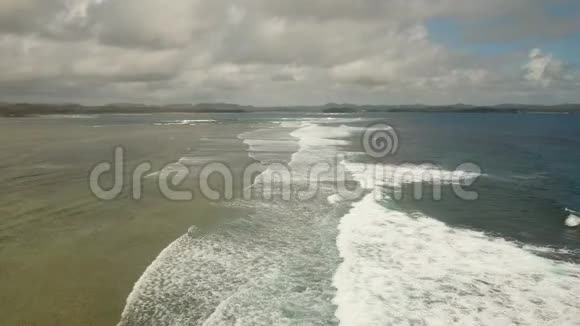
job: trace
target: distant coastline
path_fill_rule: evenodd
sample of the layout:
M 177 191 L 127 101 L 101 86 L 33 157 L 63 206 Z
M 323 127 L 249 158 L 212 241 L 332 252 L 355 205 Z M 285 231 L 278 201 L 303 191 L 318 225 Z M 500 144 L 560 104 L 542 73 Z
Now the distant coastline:
M 542 105 L 507 104 L 488 106 L 480 106 L 459 104 L 451 105 L 367 105 L 339 104 L 331 103 L 319 106 L 273 106 L 269 107 L 247 106 L 235 104 L 221 103 L 182 104 L 160 105 L 151 105 L 128 103 L 111 104 L 99 106 L 89 106 L 77 104 L 44 104 L 22 103 L 0 103 L 0 117 L 26 117 L 44 115 L 102 114 L 112 114 L 116 113 L 129 114 L 158 113 L 244 113 L 267 112 L 304 112 L 330 114 L 337 114 L 346 113 L 357 114 L 386 112 L 397 113 L 443 113 L 447 112 L 464 113 L 497 113 L 516 114 L 525 113 L 548 114 L 573 114 L 580 113 L 580 104 Z

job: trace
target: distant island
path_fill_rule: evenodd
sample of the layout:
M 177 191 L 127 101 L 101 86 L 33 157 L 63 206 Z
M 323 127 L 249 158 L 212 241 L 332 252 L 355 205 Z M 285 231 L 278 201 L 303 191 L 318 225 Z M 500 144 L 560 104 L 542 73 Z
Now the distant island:
M 432 113 L 456 112 L 467 113 L 506 113 L 510 114 L 527 113 L 549 113 L 572 114 L 580 113 L 580 104 L 540 105 L 508 104 L 489 106 L 479 106 L 462 104 L 446 105 L 373 105 L 338 104 L 334 103 L 318 106 L 280 106 L 262 107 L 224 103 L 175 104 L 163 105 L 150 105 L 134 103 L 117 103 L 99 106 L 91 106 L 76 104 L 45 104 L 23 103 L 9 103 L 1 102 L 0 107 L 0 117 L 23 117 L 45 115 L 105 114 L 180 113 L 244 113 L 267 112 L 304 112 L 330 114 L 356 114 L 390 112 L 397 113 L 417 112 Z

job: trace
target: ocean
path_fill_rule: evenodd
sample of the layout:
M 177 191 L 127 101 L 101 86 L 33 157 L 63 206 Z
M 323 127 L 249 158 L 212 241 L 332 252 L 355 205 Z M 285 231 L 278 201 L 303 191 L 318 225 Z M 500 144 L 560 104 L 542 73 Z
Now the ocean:
M 257 114 L 232 117 L 224 123 L 252 124 L 254 128 L 237 136 L 247 145 L 248 156 L 267 167 L 251 186 L 258 195 L 246 200 L 235 200 L 224 205 L 251 209 L 251 213 L 237 216 L 208 232 L 193 230 L 166 248 L 142 276 L 129 298 L 120 325 L 495 325 L 500 324 L 539 325 L 578 325 L 580 313 L 580 231 L 564 226 L 569 213 L 580 208 L 580 174 L 578 170 L 580 137 L 580 117 L 553 115 L 425 114 L 302 116 L 278 114 Z M 362 148 L 361 133 L 378 124 L 385 124 L 397 131 L 397 152 L 382 159 L 370 158 Z M 438 176 L 442 189 L 441 199 L 413 198 L 405 188 L 416 183 L 425 162 L 440 169 Z M 449 173 L 467 161 L 481 168 L 469 190 L 478 193 L 477 200 L 463 200 L 449 191 L 453 183 Z M 297 197 L 284 198 L 285 184 L 291 179 L 292 194 L 312 184 L 311 172 L 313 165 L 328 162 L 329 172 L 316 179 L 317 195 L 304 201 Z M 411 166 L 410 178 L 397 180 L 381 174 L 381 180 L 368 181 L 369 173 L 360 173 L 360 165 L 386 167 L 387 172 L 402 166 Z M 337 169 L 345 169 L 345 180 L 366 185 L 357 198 L 337 197 Z M 285 166 L 292 172 L 292 179 L 275 178 Z
M 198 135 L 191 138 L 191 146 L 167 153 L 164 162 L 173 162 L 186 167 L 193 185 L 210 163 L 221 163 L 232 170 L 233 190 L 231 198 L 205 199 L 211 205 L 224 210 L 214 218 L 192 208 L 191 215 L 204 214 L 205 223 L 191 223 L 150 263 L 132 287 L 120 318 L 118 326 L 169 325 L 580 325 L 580 229 L 565 225 L 580 209 L 580 115 L 415 113 L 332 114 L 249 113 L 239 114 L 113 116 L 81 117 L 58 123 L 81 125 L 107 133 L 108 128 L 136 128 L 171 134 L 174 140 L 183 143 L 189 131 Z M 145 179 L 144 192 L 153 191 L 161 173 L 158 168 Z M 211 179 L 217 193 L 227 188 L 227 182 Z M 370 153 L 369 142 L 387 153 Z M 387 142 L 374 142 L 376 135 L 389 137 Z M 248 168 L 254 169 L 250 179 L 243 177 Z M 33 123 L 47 123 L 47 117 Z

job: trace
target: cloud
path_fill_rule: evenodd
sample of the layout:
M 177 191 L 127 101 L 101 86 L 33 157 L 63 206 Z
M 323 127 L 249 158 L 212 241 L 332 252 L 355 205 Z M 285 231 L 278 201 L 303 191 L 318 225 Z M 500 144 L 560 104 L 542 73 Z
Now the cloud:
M 527 80 L 545 87 L 549 86 L 552 82 L 556 81 L 563 80 L 565 76 L 564 64 L 560 61 L 556 59 L 551 55 L 543 53 L 540 49 L 537 48 L 530 51 L 529 60 L 524 66 L 525 73 L 525 77 Z
M 123 0 L 121 1 L 105 1 L 101 3 L 92 5 L 88 10 L 88 14 L 91 30 L 101 43 L 123 47 L 142 47 L 155 49 L 166 48 L 186 47 L 191 43 L 196 32 L 202 30 L 207 27 L 202 15 L 197 15 L 197 1 L 173 0 L 169 5 L 156 0 Z
M 55 0 L 4 0 L 0 2 L 0 29 L 2 32 L 19 33 L 27 33 L 44 28 L 43 25 L 50 24 L 58 12 L 64 9 L 64 2 Z
M 462 27 L 467 40 L 478 42 L 508 42 L 531 41 L 541 42 L 558 38 L 566 37 L 580 33 L 580 7 L 576 0 L 555 0 L 548 2 L 540 0 L 527 0 L 526 2 L 512 7 L 512 10 L 507 10 L 497 15 L 492 17 L 492 24 L 489 20 L 483 19 L 479 19 L 471 21 L 463 20 Z
M 415 102 L 443 103 L 453 101 L 459 93 L 464 95 L 464 102 L 526 101 L 526 97 L 538 93 L 537 85 L 549 94 L 541 99 L 548 101 L 574 101 L 580 98 L 572 90 L 578 78 L 569 65 L 554 56 L 535 49 L 529 57 L 517 51 L 492 59 L 479 54 L 467 54 L 437 43 L 430 34 L 426 24 L 431 18 L 452 19 L 462 22 L 468 36 L 496 39 L 503 35 L 508 39 L 527 38 L 531 32 L 539 38 L 562 35 L 574 29 L 574 13 L 559 20 L 545 10 L 545 4 L 538 0 L 487 1 L 465 0 L 292 0 L 212 0 L 13 0 L 5 0 L 0 3 L 0 96 L 0 100 L 47 100 L 92 102 L 127 101 L 160 102 L 235 101 L 258 104 L 300 104 L 336 101 L 358 101 L 372 103 Z M 501 33 L 493 30 L 494 22 L 500 21 Z
M 162 50 L 145 52 L 133 49 L 124 49 L 107 46 L 92 42 L 79 43 L 59 42 L 31 37 L 27 38 L 12 37 L 0 38 L 0 62 L 3 72 L 0 76 L 0 81 L 6 83 L 12 81 L 30 81 L 51 79 L 55 80 L 64 79 L 71 81 L 78 79 L 89 79 L 100 80 L 104 82 L 127 81 L 152 81 L 162 79 L 171 79 L 179 72 L 180 66 L 186 58 L 180 51 Z

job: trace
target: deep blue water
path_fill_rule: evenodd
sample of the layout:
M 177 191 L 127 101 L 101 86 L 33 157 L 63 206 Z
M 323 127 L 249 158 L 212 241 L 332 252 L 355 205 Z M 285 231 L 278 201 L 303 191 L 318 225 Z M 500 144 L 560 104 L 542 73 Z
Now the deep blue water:
M 479 230 L 523 243 L 559 248 L 580 249 L 580 230 L 567 228 L 563 223 L 569 214 L 566 209 L 580 211 L 580 115 L 513 114 L 467 114 L 440 113 L 436 114 L 396 114 L 377 116 L 378 120 L 386 122 L 397 130 L 401 145 L 397 154 L 387 158 L 386 162 L 419 164 L 432 163 L 451 171 L 464 162 L 474 163 L 482 168 L 484 175 L 478 179 L 471 189 L 478 192 L 479 200 L 465 201 L 458 198 L 447 188 L 440 202 L 427 198 L 419 201 L 405 197 L 400 204 L 409 209 L 415 209 L 449 224 Z

